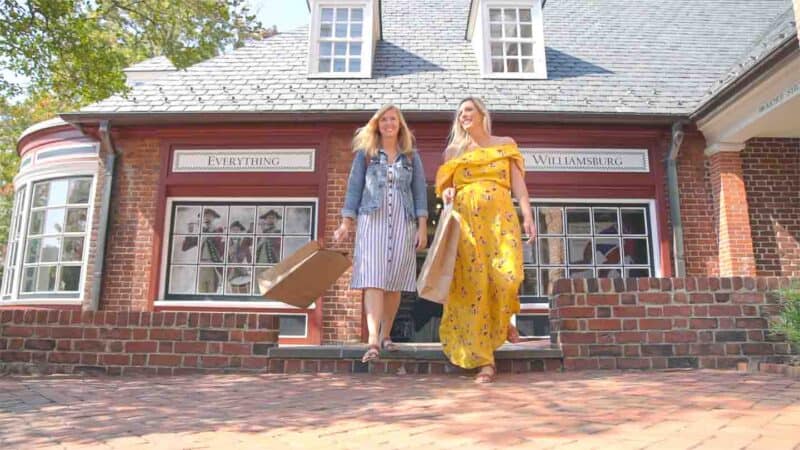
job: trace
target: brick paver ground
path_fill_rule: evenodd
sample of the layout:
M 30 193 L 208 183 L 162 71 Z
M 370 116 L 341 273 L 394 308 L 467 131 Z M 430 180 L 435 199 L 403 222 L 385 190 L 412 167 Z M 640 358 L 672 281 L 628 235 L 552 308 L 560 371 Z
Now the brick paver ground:
M 599 372 L 504 375 L 492 386 L 477 386 L 466 376 L 282 375 L 220 375 L 140 378 L 0 377 L 0 449 L 62 448 L 257 449 L 300 449 L 443 448 L 466 449 L 503 448 L 714 449 L 800 449 L 800 381 L 780 376 L 716 371 L 690 371 L 686 372 Z

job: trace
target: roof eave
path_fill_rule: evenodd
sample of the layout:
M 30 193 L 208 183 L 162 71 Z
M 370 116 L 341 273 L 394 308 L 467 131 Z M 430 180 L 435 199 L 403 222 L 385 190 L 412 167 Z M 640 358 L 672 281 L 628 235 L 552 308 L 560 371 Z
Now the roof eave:
M 223 112 L 219 113 L 199 112 L 184 112 L 180 113 L 154 112 L 87 113 L 83 112 L 65 113 L 59 115 L 66 121 L 75 125 L 96 123 L 102 120 L 109 120 L 113 125 L 120 126 L 214 123 L 303 122 L 324 122 L 328 123 L 364 121 L 370 118 L 374 111 L 346 111 L 324 110 L 320 111 L 275 112 Z M 642 125 L 658 126 L 670 125 L 676 121 L 689 119 L 685 114 L 624 113 L 612 112 L 546 112 L 493 110 L 493 121 L 501 122 L 613 124 Z M 404 110 L 404 116 L 413 121 L 435 121 L 448 122 L 452 120 L 454 114 L 450 111 L 412 111 Z
M 798 46 L 798 34 L 792 34 L 772 51 L 709 99 L 697 107 L 689 116 L 692 121 L 699 120 L 733 98 L 740 94 L 747 85 L 755 81 L 772 70 L 777 63 L 794 55 L 800 58 L 800 46 Z

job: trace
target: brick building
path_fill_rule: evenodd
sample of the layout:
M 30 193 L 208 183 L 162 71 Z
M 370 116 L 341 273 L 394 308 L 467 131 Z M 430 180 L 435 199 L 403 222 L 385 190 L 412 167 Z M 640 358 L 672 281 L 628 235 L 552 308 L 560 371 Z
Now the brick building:
M 395 103 L 407 114 L 431 185 L 457 103 L 468 94 L 483 97 L 493 112 L 495 134 L 514 136 L 526 156 L 527 180 L 538 222 L 539 240 L 527 248 L 518 327 L 529 336 L 549 336 L 550 295 L 556 280 L 691 277 L 797 277 L 800 273 L 800 53 L 791 0 L 657 1 L 497 0 L 423 0 L 311 0 L 309 27 L 283 33 L 179 71 L 159 57 L 128 69 L 131 91 L 35 126 L 21 135 L 17 150 L 23 160 L 15 182 L 16 200 L 0 300 L 0 308 L 165 313 L 188 311 L 278 318 L 282 344 L 360 342 L 364 338 L 360 292 L 351 290 L 347 273 L 311 309 L 299 310 L 258 296 L 255 276 L 310 239 L 333 240 L 352 156 L 350 143 L 353 133 L 381 104 Z M 407 294 L 392 335 L 399 341 L 436 341 L 437 309 Z M 431 221 L 438 209 L 431 193 Z

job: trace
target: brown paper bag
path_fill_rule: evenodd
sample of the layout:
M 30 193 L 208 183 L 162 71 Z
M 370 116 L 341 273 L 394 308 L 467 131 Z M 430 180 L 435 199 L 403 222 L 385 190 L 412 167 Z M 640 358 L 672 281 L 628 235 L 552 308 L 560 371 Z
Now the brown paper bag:
M 311 241 L 259 276 L 258 283 L 262 296 L 279 301 L 301 308 L 307 308 L 317 299 L 323 295 L 329 288 L 352 264 L 344 252 L 322 249 L 318 241 Z
M 460 235 L 460 217 L 457 212 L 453 211 L 451 206 L 446 206 L 440 217 L 431 245 L 417 281 L 417 288 L 419 297 L 434 302 L 442 304 L 446 303 L 452 280 Z

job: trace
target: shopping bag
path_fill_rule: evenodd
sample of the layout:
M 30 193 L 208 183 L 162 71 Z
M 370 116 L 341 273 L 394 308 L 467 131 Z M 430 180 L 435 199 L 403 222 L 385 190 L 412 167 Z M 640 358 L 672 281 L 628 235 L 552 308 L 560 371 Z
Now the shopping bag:
M 301 308 L 308 308 L 315 300 L 324 295 L 330 287 L 352 264 L 345 252 L 322 249 L 318 241 L 311 241 L 292 254 L 288 256 L 271 268 L 261 273 L 257 280 L 262 296 L 273 300 L 277 300 Z
M 442 212 L 435 232 L 434 237 L 417 281 L 418 296 L 424 299 L 441 304 L 446 303 L 452 281 L 460 236 L 460 215 L 449 204 Z

